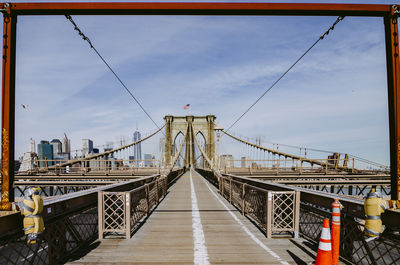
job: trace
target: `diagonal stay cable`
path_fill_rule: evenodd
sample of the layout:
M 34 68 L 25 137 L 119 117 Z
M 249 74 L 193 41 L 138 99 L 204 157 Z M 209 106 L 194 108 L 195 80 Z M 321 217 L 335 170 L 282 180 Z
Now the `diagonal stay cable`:
M 128 88 L 125 84 L 113 69 L 100 53 L 93 45 L 89 38 L 82 32 L 70 15 L 65 15 L 66 18 L 71 22 L 74 27 L 74 28 L 82 38 L 85 42 L 86 41 L 99 57 L 103 62 L 109 69 L 133 99 L 139 106 L 148 117 L 159 130 L 160 128 L 150 115 L 145 109 L 139 101 Z
M 242 117 L 248 113 L 266 94 L 285 76 L 308 52 L 320 41 L 326 36 L 328 35 L 331 30 L 333 30 L 337 23 L 338 24 L 342 19 L 343 21 L 344 16 L 339 16 L 329 29 L 316 40 L 299 58 L 281 75 L 260 97 L 257 98 L 257 100 L 237 119 L 236 119 L 234 123 L 230 126 L 228 128 L 226 131 L 229 131 L 238 121 L 242 119 Z

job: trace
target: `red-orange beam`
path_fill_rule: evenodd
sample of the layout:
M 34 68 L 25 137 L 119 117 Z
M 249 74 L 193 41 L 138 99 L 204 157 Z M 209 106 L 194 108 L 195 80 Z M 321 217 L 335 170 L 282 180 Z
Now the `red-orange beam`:
M 400 71 L 399 52 L 398 19 L 393 10 L 392 9 L 392 14 L 384 17 L 385 31 L 386 54 L 387 68 L 388 95 L 389 115 L 390 139 L 391 184 L 391 199 L 396 200 L 400 200 Z
M 9 10 L 8 15 L 4 15 L 3 30 L 3 62 L 2 91 L 2 129 L 1 133 L 2 137 L 2 149 L 1 158 L 2 168 L 1 173 L 2 177 L 0 210 L 11 210 L 11 204 L 14 200 L 14 191 L 13 187 L 14 177 L 14 141 L 15 97 L 15 72 L 16 38 L 16 21 L 17 17 Z
M 285 3 L 191 3 L 189 2 L 183 3 L 109 3 L 98 2 L 88 3 L 82 2 L 80 3 L 13 3 L 12 7 L 15 11 L 17 15 L 55 15 L 60 14 L 83 15 L 122 15 L 126 14 L 137 15 L 232 15 L 288 15 L 335 16 L 339 15 L 356 16 L 383 16 L 390 12 L 390 5 L 339 4 Z

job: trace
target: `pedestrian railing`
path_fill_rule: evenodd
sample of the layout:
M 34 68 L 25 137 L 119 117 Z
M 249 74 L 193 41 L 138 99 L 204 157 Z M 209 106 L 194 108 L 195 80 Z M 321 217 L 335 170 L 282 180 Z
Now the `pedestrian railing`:
M 27 237 L 23 231 L 23 218 L 19 212 L 11 213 L 7 215 L 0 215 L 0 265 L 17 264 L 63 264 L 69 260 L 72 256 L 78 258 L 82 255 L 81 251 L 94 242 L 98 237 L 98 191 L 108 191 L 131 190 L 144 185 L 158 179 L 160 175 L 155 175 L 144 177 L 130 181 L 122 182 L 68 194 L 44 200 L 44 206 L 42 214 L 46 228 L 35 245 L 27 243 Z M 172 176 L 168 176 L 168 178 L 176 177 L 177 173 Z
M 301 199 L 299 212 L 300 210 L 299 230 L 300 236 L 309 240 L 313 243 L 316 251 L 320 237 L 324 218 L 331 218 L 332 212 L 331 205 L 335 197 L 338 198 L 344 207 L 341 212 L 340 253 L 340 259 L 347 264 L 378 265 L 391 265 L 400 264 L 400 237 L 398 233 L 400 226 L 398 212 L 387 210 L 382 217 L 383 222 L 387 227 L 381 236 L 373 240 L 364 235 L 364 227 L 365 217 L 363 207 L 363 203 L 361 200 L 351 199 L 335 194 L 330 194 L 326 192 L 316 191 L 286 185 L 267 182 L 231 175 L 223 175 L 222 181 L 209 170 L 200 170 L 201 174 L 212 183 L 221 190 L 223 186 L 223 194 L 229 201 L 231 195 L 230 190 L 230 180 L 240 182 L 238 183 L 255 186 L 264 190 L 285 191 L 293 191 L 300 192 Z M 232 186 L 232 201 L 237 207 L 239 199 L 243 194 L 234 194 L 240 192 L 240 187 Z M 265 200 L 263 196 L 258 196 L 258 202 L 252 204 L 261 204 Z M 247 216 L 253 219 L 248 213 Z
M 131 234 L 138 226 L 143 219 L 148 216 L 153 208 L 158 205 L 161 200 L 167 193 L 167 177 L 163 177 L 128 191 L 111 192 L 105 191 L 100 191 L 98 194 L 98 204 L 99 210 L 98 214 L 99 222 L 99 238 L 102 239 L 108 236 L 123 236 L 127 239 L 130 238 Z
M 300 193 L 293 191 L 273 191 L 260 188 L 241 182 L 232 179 L 228 177 L 222 177 L 221 179 L 220 192 L 229 202 L 241 210 L 242 214 L 253 220 L 257 226 L 263 230 L 268 238 L 272 237 L 274 235 L 291 234 L 298 238 L 300 211 Z

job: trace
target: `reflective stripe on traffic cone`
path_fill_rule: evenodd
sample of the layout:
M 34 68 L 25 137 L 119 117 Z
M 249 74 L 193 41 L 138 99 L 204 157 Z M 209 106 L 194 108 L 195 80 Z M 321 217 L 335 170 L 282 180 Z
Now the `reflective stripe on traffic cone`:
M 342 206 L 337 198 L 336 198 L 332 204 L 332 260 L 334 265 L 338 265 L 339 261 L 340 238 L 340 211 L 342 208 Z
M 324 222 L 321 235 L 318 251 L 316 260 L 315 265 L 332 265 L 332 255 L 331 236 L 329 226 L 329 219 L 324 219 Z

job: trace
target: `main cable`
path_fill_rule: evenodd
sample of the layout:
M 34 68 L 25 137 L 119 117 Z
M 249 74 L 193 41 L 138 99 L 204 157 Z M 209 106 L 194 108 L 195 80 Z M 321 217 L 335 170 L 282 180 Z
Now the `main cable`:
M 243 113 L 232 125 L 228 127 L 229 128 L 225 131 L 228 131 L 245 115 L 266 95 L 289 71 L 310 51 L 314 46 L 326 36 L 328 35 L 331 30 L 333 30 L 337 23 L 338 24 L 342 19 L 343 21 L 344 16 L 339 16 L 329 29 L 316 40 L 299 58 L 281 75 L 264 93 Z
M 80 29 L 70 15 L 65 15 L 66 18 L 71 22 L 74 27 L 74 28 L 82 38 L 85 42 L 86 41 L 99 57 L 103 62 L 109 69 L 121 84 L 133 99 L 139 106 L 148 117 L 159 130 L 160 128 L 150 115 L 145 109 L 139 101 L 132 93 L 121 79 L 112 68 L 109 64 L 100 53 L 94 46 L 90 40 Z

